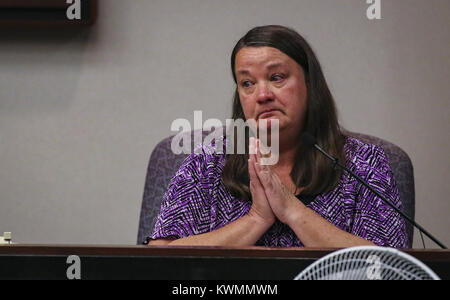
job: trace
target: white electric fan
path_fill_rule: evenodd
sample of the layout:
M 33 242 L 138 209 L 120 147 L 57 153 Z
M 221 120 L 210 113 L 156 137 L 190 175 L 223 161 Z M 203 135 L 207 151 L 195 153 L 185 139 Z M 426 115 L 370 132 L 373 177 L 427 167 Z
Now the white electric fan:
M 332 253 L 318 260 L 301 272 L 294 280 L 439 280 L 439 278 L 429 267 L 410 255 L 395 249 L 373 246 L 362 246 L 344 249 Z

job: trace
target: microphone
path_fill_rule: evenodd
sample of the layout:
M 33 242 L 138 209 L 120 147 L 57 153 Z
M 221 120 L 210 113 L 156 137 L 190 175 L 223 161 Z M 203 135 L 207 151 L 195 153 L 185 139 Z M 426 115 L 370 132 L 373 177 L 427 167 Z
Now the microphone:
M 304 132 L 301 137 L 301 140 L 305 146 L 313 147 L 320 152 L 334 163 L 334 167 L 338 166 L 339 168 L 343 169 L 353 176 L 359 182 L 367 188 L 389 206 L 398 213 L 415 227 L 427 236 L 438 245 L 443 249 L 447 249 L 447 247 L 433 236 L 429 233 L 420 225 L 400 210 L 393 204 L 361 178 L 345 166 L 343 165 L 335 158 L 322 149 L 317 143 L 315 138 L 310 133 Z

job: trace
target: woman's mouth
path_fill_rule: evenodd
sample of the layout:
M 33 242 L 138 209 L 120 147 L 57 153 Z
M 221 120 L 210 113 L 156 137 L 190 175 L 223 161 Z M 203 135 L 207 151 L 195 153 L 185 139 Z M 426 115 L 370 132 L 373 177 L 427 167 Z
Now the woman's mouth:
M 273 116 L 278 113 L 280 112 L 280 111 L 276 109 L 271 109 L 273 110 L 268 110 L 263 112 L 259 114 L 258 119 L 268 118 L 269 117 Z

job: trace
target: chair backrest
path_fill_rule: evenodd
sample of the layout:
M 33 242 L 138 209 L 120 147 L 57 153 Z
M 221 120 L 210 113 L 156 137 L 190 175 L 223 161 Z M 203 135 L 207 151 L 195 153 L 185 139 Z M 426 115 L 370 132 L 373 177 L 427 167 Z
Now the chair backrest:
M 151 155 L 148 166 L 141 210 L 137 243 L 142 244 L 147 236 L 152 232 L 158 214 L 160 210 L 161 202 L 171 179 L 178 169 L 184 160 L 189 155 L 183 154 L 177 155 L 172 152 L 171 145 L 174 135 L 164 139 L 156 146 Z M 387 156 L 397 184 L 403 205 L 402 211 L 411 218 L 414 219 L 415 213 L 415 196 L 413 167 L 410 159 L 406 153 L 399 147 L 391 143 L 379 138 L 359 133 L 346 132 L 347 135 L 354 137 L 365 143 L 380 145 L 384 150 Z M 413 234 L 413 227 L 407 222 L 407 230 L 409 241 L 409 247 L 412 248 Z M 194 132 L 190 132 L 192 146 L 194 139 Z M 204 138 L 210 132 L 203 132 Z
M 388 158 L 399 192 L 402 203 L 402 212 L 404 213 L 414 221 L 415 215 L 415 188 L 413 166 L 411 161 L 407 153 L 397 146 L 385 140 L 372 136 L 364 134 L 351 132 L 346 132 L 345 134 L 356 138 L 367 144 L 374 144 L 380 146 L 385 152 Z M 412 248 L 414 228 L 408 221 L 405 221 L 408 238 L 408 247 Z
M 172 139 L 177 135 L 173 135 L 164 139 L 157 144 L 150 157 L 145 184 L 138 231 L 138 237 L 137 244 L 142 244 L 145 240 L 147 236 L 151 234 L 159 212 L 161 203 L 170 181 L 185 159 L 187 158 L 188 154 L 174 154 L 171 147 Z M 191 142 L 191 150 L 194 146 L 194 139 L 195 131 L 192 131 L 190 136 Z M 203 139 L 210 132 L 202 132 Z

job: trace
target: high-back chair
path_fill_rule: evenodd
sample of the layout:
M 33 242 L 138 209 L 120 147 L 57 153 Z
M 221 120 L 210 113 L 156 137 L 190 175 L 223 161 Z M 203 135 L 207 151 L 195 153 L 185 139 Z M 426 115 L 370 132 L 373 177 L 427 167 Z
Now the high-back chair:
M 145 240 L 147 236 L 151 234 L 158 214 L 160 210 L 160 205 L 169 183 L 184 160 L 188 155 L 184 154 L 176 155 L 171 151 L 171 143 L 174 135 L 164 139 L 156 146 L 151 155 L 148 166 L 141 210 L 137 243 L 142 244 Z M 409 156 L 399 147 L 385 140 L 372 136 L 359 133 L 346 132 L 347 135 L 354 137 L 365 143 L 378 145 L 382 147 L 387 156 L 396 181 L 400 196 L 403 205 L 402 210 L 406 215 L 413 219 L 415 215 L 415 193 L 413 167 Z M 410 249 L 412 247 L 414 227 L 406 221 L 407 231 Z M 203 139 L 206 135 L 210 132 L 203 132 Z M 194 141 L 192 132 L 191 141 Z

